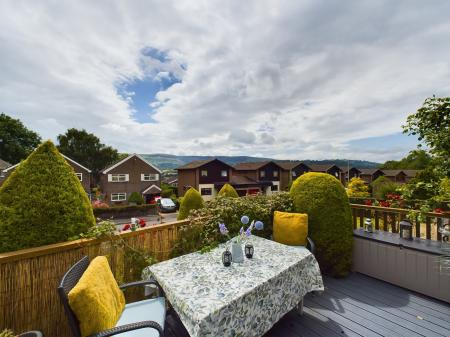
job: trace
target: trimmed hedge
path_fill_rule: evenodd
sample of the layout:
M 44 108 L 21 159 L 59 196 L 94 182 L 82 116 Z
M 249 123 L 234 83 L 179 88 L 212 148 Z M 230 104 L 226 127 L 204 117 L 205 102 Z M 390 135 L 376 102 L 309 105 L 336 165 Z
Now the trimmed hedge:
M 200 194 L 195 188 L 191 187 L 185 194 L 181 202 L 179 212 L 177 219 L 178 220 L 182 220 L 186 219 L 191 211 L 191 210 L 198 209 L 204 207 L 204 203 L 202 198 Z
M 307 213 L 309 220 L 308 225 L 309 235 L 315 243 L 317 248 L 316 257 L 320 265 L 322 272 L 337 277 L 342 277 L 347 275 L 351 268 L 352 262 L 353 233 L 352 224 L 352 216 L 349 201 L 345 190 L 341 183 L 335 178 L 328 174 L 320 173 L 306 173 L 295 180 L 289 193 L 293 199 L 295 211 L 301 213 Z
M 153 203 L 148 205 L 136 205 L 122 206 L 99 208 L 94 208 L 93 211 L 96 218 L 106 219 L 113 218 L 129 218 L 133 217 L 149 215 L 149 214 L 153 215 L 157 214 L 157 207 Z
M 89 199 L 74 171 L 58 151 L 51 141 L 47 141 L 39 146 L 34 152 L 15 169 L 0 188 L 0 253 L 66 241 L 75 236 L 87 231 L 91 226 L 95 225 L 95 220 Z
M 230 197 L 234 198 L 239 197 L 238 193 L 237 192 L 234 188 L 234 187 L 227 183 L 219 190 L 218 196 L 226 197 Z
M 137 203 L 135 204 L 140 205 L 144 204 L 144 199 L 142 195 L 137 192 L 132 192 L 128 200 L 129 203 Z

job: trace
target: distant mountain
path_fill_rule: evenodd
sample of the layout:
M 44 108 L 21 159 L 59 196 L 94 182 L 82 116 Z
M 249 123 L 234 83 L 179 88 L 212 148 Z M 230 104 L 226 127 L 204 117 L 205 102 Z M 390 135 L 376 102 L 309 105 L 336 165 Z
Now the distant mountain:
M 270 158 L 243 156 L 181 156 L 165 154 L 141 154 L 146 160 L 163 170 L 173 169 L 195 160 L 203 160 L 217 158 L 231 165 L 233 165 L 242 162 L 249 162 L 274 160 Z M 339 166 L 347 167 L 348 162 L 351 167 L 366 168 L 375 168 L 380 166 L 382 164 L 374 162 L 357 160 L 335 159 L 337 160 L 300 160 L 306 164 L 335 164 Z

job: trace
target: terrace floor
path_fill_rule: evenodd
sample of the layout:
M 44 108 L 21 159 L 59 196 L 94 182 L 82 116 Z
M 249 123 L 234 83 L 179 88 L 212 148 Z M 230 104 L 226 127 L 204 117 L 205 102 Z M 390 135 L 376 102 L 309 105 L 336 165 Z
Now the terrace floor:
M 325 292 L 319 295 L 309 294 L 305 297 L 303 317 L 291 311 L 277 323 L 264 337 L 325 336 L 405 336 L 409 337 L 420 336 L 450 336 L 450 304 L 438 301 L 422 295 L 360 274 L 355 273 L 344 279 L 324 278 Z M 189 336 L 180 321 L 169 317 L 167 337 L 185 337 Z

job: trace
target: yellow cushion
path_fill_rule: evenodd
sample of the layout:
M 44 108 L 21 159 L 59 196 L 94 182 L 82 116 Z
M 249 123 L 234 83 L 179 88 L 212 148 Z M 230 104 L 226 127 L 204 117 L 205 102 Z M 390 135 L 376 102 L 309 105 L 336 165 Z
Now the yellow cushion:
M 125 299 L 123 293 L 119 288 L 117 283 L 112 273 L 107 260 L 106 256 L 98 256 L 92 260 L 88 267 L 78 282 L 68 294 L 69 305 L 78 319 L 82 337 L 87 336 L 114 327 L 119 319 L 125 307 Z
M 284 244 L 288 245 L 297 246 L 306 246 L 307 241 L 308 229 L 308 215 L 300 213 L 289 213 L 276 211 L 274 212 L 273 229 L 273 235 L 274 241 Z

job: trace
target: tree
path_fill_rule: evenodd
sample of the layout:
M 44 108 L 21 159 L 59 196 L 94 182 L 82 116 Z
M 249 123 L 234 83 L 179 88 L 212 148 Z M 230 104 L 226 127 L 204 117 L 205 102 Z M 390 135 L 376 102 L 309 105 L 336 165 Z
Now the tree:
M 128 200 L 129 203 L 134 203 L 138 205 L 142 205 L 144 203 L 144 199 L 142 195 L 140 193 L 136 192 L 132 192 Z
M 234 188 L 234 187 L 227 183 L 223 185 L 218 194 L 218 196 L 227 197 L 234 197 L 232 198 L 239 197 L 239 196 L 237 192 Z
M 372 196 L 377 199 L 384 200 L 386 199 L 386 195 L 388 194 L 395 193 L 399 187 L 399 185 L 388 178 L 384 176 L 380 176 L 371 183 L 372 191 Z
M 41 142 L 41 137 L 33 131 L 25 127 L 19 119 L 14 119 L 3 113 L 0 116 L 0 155 L 2 159 L 12 164 L 15 164 L 26 158 Z
M 351 269 L 352 261 L 353 233 L 351 209 L 347 195 L 343 186 L 337 179 L 328 174 L 322 173 L 309 172 L 302 175 L 294 181 L 290 192 L 294 205 L 294 211 L 308 214 L 308 229 L 309 235 L 315 243 L 317 248 L 316 257 L 323 272 L 338 277 L 346 276 Z
M 353 177 L 350 181 L 348 185 L 347 193 L 348 197 L 355 198 L 366 198 L 370 196 L 369 192 L 368 191 L 368 187 L 362 179 L 358 177 Z
M 186 219 L 191 211 L 191 210 L 203 208 L 204 207 L 204 203 L 202 198 L 200 194 L 195 188 L 191 187 L 185 194 L 181 202 L 179 212 L 177 219 L 177 220 L 181 220 Z
M 398 161 L 393 160 L 385 162 L 381 167 L 381 169 L 404 169 L 421 170 L 426 168 L 432 164 L 432 157 L 424 150 L 420 149 L 416 149 L 409 152 L 409 154 L 404 158 Z
M 404 133 L 411 135 L 418 136 L 418 140 L 424 142 L 429 148 L 431 153 L 436 157 L 439 170 L 445 175 L 450 176 L 450 97 L 439 98 L 434 96 L 425 100 L 421 108 L 418 109 L 417 112 L 408 116 L 406 124 L 403 127 Z
M 89 133 L 85 130 L 80 130 L 73 128 L 67 130 L 65 134 L 56 136 L 59 141 L 58 150 L 62 153 L 86 167 L 92 170 L 96 176 L 97 176 L 100 171 L 109 165 L 119 160 L 119 156 L 118 151 L 111 147 L 101 143 L 99 138 L 93 134 Z
M 89 199 L 80 182 L 74 173 L 73 169 L 66 161 L 51 142 L 47 141 L 41 145 L 13 171 L 0 188 L 0 253 L 10 251 L 66 241 L 70 238 L 85 232 L 91 227 L 95 225 L 95 220 Z

